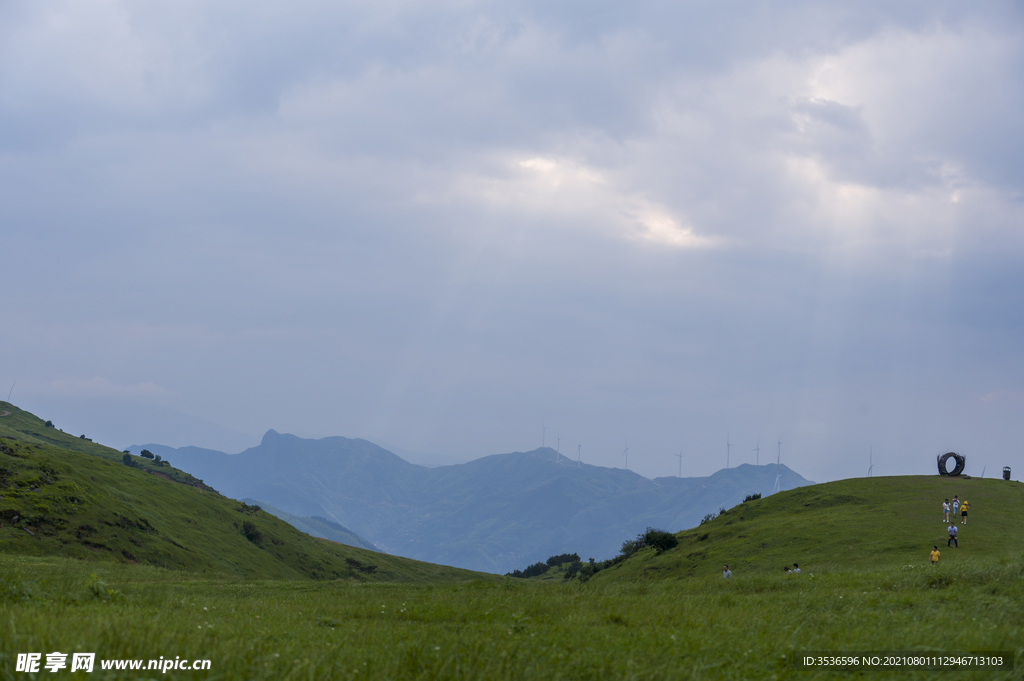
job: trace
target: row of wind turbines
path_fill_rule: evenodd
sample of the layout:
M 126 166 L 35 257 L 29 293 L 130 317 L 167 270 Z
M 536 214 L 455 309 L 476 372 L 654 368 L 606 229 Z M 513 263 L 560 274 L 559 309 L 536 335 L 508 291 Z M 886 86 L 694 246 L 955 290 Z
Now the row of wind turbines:
M 731 442 L 731 436 L 727 432 L 727 463 L 726 468 L 730 468 Z M 681 447 L 679 453 L 673 456 L 678 457 L 679 468 L 678 473 L 678 477 L 682 478 L 682 471 L 683 447 Z M 756 446 L 751 451 L 756 453 L 755 464 L 759 465 L 760 450 L 761 451 L 759 437 Z M 623 452 L 624 460 L 624 469 L 628 470 L 628 460 L 629 448 L 628 442 Z M 774 486 L 773 493 L 780 491 L 781 477 L 781 472 L 778 472 Z M 781 465 L 781 438 L 777 442 L 777 465 Z M 581 466 L 581 457 L 582 443 L 578 443 L 577 448 L 577 467 Z M 560 432 L 556 437 L 556 460 L 560 455 Z M 546 425 L 542 425 L 542 447 L 544 447 L 546 442 Z M 869 466 L 869 477 L 873 467 Z

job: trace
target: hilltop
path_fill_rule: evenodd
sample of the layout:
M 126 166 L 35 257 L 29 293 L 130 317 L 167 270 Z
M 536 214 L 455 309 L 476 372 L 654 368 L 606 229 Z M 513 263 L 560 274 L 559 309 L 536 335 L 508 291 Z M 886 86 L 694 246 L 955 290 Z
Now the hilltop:
M 39 418 L 0 402 L 0 428 L 0 552 L 36 556 L 62 556 L 86 560 L 136 563 L 200 573 L 283 579 L 353 579 L 359 581 L 445 581 L 476 578 L 481 575 L 391 556 L 308 536 L 270 514 L 218 494 L 180 470 L 167 466 L 155 468 L 142 458 L 130 456 L 131 466 L 123 464 L 124 454 L 46 426 Z M 76 445 L 76 451 L 60 445 Z
M 706 524 L 676 534 L 679 545 L 660 554 L 653 548 L 644 549 L 616 566 L 597 573 L 595 580 L 673 580 L 720 575 L 723 564 L 729 564 L 737 579 L 752 574 L 781 573 L 783 566 L 798 562 L 805 572 L 835 572 L 925 564 L 932 545 L 940 547 L 942 565 L 956 565 L 1019 556 L 1024 542 L 1024 484 L 994 479 L 941 477 L 937 475 L 859 478 L 808 486 L 740 504 Z M 942 523 L 941 502 L 955 494 L 970 502 L 969 522 L 963 527 L 957 518 L 960 548 L 946 548 L 946 523 Z
M 600 558 L 615 555 L 622 541 L 651 525 L 673 531 L 696 525 L 705 514 L 737 503 L 750 493 L 769 494 L 780 474 L 782 490 L 810 483 L 783 465 L 740 466 L 705 477 L 648 479 L 628 470 L 578 464 L 548 448 L 488 456 L 462 464 L 429 468 L 412 464 L 366 440 L 333 437 L 311 440 L 269 430 L 259 446 L 234 455 L 192 447 L 176 449 L 153 444 L 144 445 L 232 497 L 260 499 L 295 516 L 319 516 L 340 524 L 391 553 L 430 562 L 484 571 L 502 573 L 564 551 Z

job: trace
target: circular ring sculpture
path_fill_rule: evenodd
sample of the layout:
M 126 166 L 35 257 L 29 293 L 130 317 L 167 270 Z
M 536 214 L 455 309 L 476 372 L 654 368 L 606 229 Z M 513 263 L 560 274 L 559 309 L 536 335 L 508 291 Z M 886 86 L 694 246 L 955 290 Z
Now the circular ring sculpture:
M 964 470 L 966 461 L 965 457 L 955 452 L 949 452 L 937 457 L 938 470 L 940 475 L 959 476 Z M 948 471 L 946 465 L 949 458 L 955 458 L 955 466 L 952 471 Z

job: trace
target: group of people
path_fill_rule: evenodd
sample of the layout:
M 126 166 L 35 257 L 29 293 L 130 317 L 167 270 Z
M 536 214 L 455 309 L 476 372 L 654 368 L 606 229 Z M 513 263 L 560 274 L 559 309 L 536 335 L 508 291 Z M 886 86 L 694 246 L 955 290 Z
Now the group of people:
M 942 505 L 943 511 L 943 523 L 948 523 L 947 532 L 948 538 L 947 543 L 947 547 L 951 547 L 958 548 L 958 529 L 955 521 L 958 511 L 962 517 L 961 525 L 966 525 L 968 515 L 969 503 L 965 500 L 961 502 L 955 494 L 951 503 L 950 499 L 945 499 Z M 931 564 L 935 565 L 939 562 L 940 553 L 936 545 L 934 545 L 929 558 Z M 949 516 L 952 511 L 952 520 Z
M 950 512 L 952 509 L 953 524 L 955 524 L 955 519 L 959 510 L 962 518 L 961 524 L 966 524 L 969 504 L 965 499 L 962 503 L 955 494 L 951 503 L 947 498 L 943 503 L 944 523 L 950 523 Z

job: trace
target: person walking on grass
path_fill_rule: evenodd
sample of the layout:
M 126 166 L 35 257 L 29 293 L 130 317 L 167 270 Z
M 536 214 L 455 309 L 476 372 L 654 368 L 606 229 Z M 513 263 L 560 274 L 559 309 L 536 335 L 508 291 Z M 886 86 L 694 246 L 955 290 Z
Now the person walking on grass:
M 732 571 L 730 570 L 728 564 L 724 565 L 723 574 L 723 578 L 728 579 L 732 577 Z
M 961 505 L 962 526 L 966 524 L 968 512 L 968 508 L 969 504 L 965 499 Z
M 952 546 L 958 548 L 957 533 L 957 528 L 955 524 L 950 524 L 948 528 L 948 537 L 947 547 Z
M 952 512 L 954 520 L 958 512 L 958 509 L 960 505 L 960 501 L 955 494 L 952 503 Z
M 950 523 L 950 510 L 951 506 L 948 498 L 946 498 L 942 505 L 944 516 L 943 523 Z
M 937 565 L 939 561 L 940 553 L 937 546 L 933 545 L 933 549 L 930 554 L 930 562 L 933 566 Z

